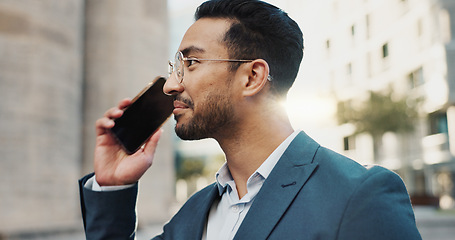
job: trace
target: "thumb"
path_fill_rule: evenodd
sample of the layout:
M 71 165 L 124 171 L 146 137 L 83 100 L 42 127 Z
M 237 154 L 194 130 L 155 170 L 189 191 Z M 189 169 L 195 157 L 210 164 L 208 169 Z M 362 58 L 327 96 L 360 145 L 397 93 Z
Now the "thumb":
M 158 142 L 163 132 L 164 131 L 160 128 L 152 135 L 146 144 L 143 151 L 147 155 L 154 155 L 158 144 Z

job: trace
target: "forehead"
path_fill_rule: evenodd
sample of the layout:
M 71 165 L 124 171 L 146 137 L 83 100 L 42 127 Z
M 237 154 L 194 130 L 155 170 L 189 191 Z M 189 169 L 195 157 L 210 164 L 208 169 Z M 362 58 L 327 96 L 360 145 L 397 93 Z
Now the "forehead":
M 217 18 L 203 18 L 196 21 L 187 31 L 184 36 L 180 45 L 179 49 L 186 57 L 189 54 L 198 53 L 202 55 L 204 54 L 217 55 L 226 55 L 227 51 L 225 45 L 222 41 L 226 32 L 229 28 L 231 26 L 231 22 L 227 19 Z

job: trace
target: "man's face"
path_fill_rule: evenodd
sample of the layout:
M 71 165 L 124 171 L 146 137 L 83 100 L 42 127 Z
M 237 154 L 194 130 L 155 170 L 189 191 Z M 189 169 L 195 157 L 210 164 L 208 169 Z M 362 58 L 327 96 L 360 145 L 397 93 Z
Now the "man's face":
M 177 122 L 175 128 L 176 133 L 181 139 L 188 140 L 193 140 L 211 137 L 215 137 L 225 131 L 227 127 L 234 123 L 235 115 L 234 106 L 235 96 L 232 84 L 235 73 L 229 71 L 229 63 L 216 61 L 185 61 L 183 82 L 180 84 L 176 78 L 175 74 L 172 74 L 164 87 L 164 92 L 175 95 L 174 108 L 174 116 Z M 224 19 L 219 19 L 203 18 L 194 23 L 187 31 L 178 50 L 183 53 L 185 57 L 203 59 L 229 59 L 227 51 L 222 41 L 225 33 L 231 24 Z

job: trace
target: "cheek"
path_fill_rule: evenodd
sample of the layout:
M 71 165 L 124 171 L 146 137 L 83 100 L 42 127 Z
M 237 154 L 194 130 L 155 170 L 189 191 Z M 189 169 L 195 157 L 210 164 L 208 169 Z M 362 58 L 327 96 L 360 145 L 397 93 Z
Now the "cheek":
M 194 103 L 194 107 L 193 111 L 197 114 L 200 112 L 209 111 L 211 110 L 206 108 L 208 107 L 206 106 L 210 105 L 211 98 L 211 94 L 207 93 L 209 92 L 205 92 L 200 94 L 199 94 L 194 98 L 192 99 Z
M 222 95 L 232 97 L 236 96 L 233 94 L 234 88 L 232 85 L 233 77 L 226 67 L 217 67 L 213 66 L 210 68 L 199 69 L 196 71 L 192 72 L 191 77 L 188 82 L 189 82 L 185 88 L 185 91 L 193 102 L 195 106 L 195 112 L 198 106 L 202 106 L 207 105 L 206 102 L 214 95 Z

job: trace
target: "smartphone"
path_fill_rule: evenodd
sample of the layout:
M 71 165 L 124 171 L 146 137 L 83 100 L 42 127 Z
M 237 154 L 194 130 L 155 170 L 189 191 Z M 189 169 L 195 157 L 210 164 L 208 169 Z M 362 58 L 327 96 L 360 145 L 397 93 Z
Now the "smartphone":
M 124 112 L 122 116 L 114 120 L 115 124 L 111 131 L 115 137 L 122 146 L 127 154 L 134 154 L 149 138 L 170 116 L 174 108 L 173 103 L 173 97 L 164 93 L 163 91 L 163 87 L 166 81 L 165 77 L 159 76 L 150 83 L 132 100 L 132 104 L 124 110 Z

